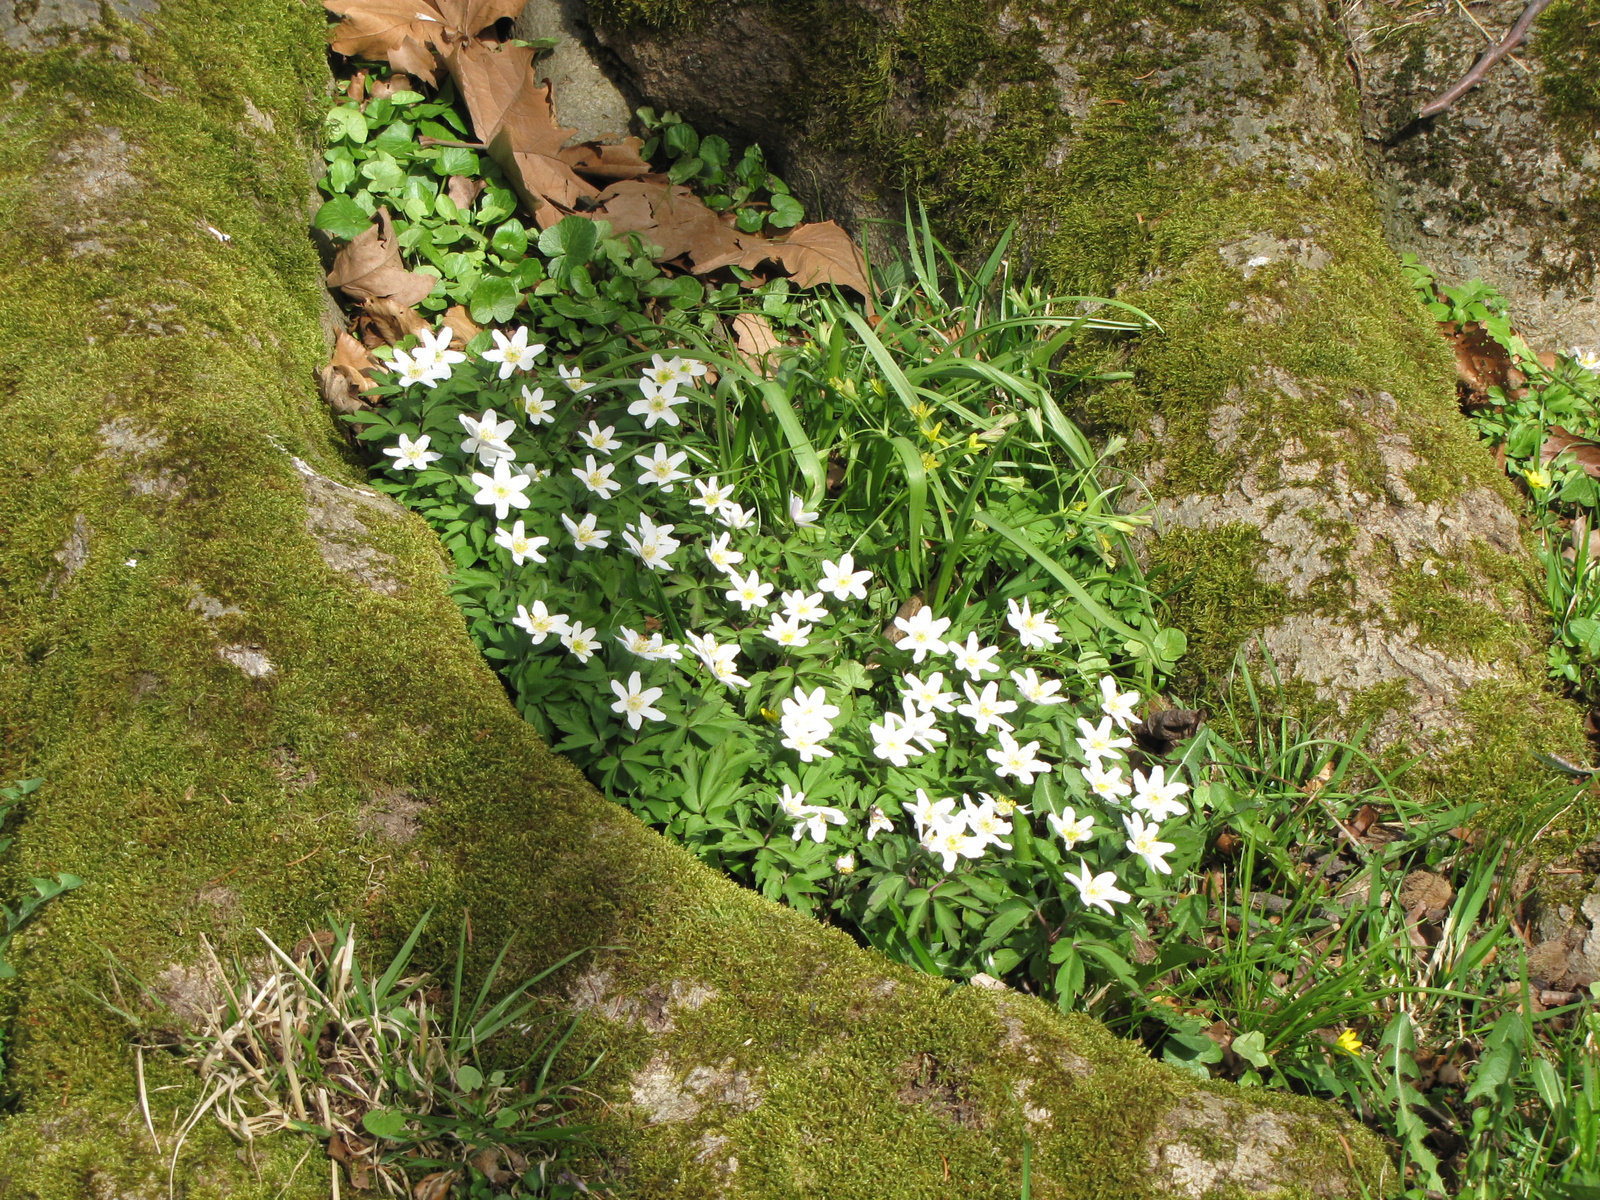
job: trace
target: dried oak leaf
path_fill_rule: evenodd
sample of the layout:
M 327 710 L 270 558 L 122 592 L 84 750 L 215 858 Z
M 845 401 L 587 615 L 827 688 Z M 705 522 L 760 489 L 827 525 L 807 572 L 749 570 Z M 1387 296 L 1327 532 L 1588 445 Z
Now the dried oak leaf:
M 737 351 L 745 362 L 765 374 L 771 372 L 771 364 L 767 356 L 782 345 L 765 316 L 758 313 L 741 313 L 733 318 L 732 325 Z M 891 640 L 900 640 L 891 634 Z
M 558 155 L 559 159 L 576 172 L 592 179 L 607 180 L 635 179 L 650 173 L 650 164 L 641 157 L 642 140 L 636 137 L 629 137 L 618 143 L 605 143 L 589 142 L 562 148 Z
M 345 19 L 330 34 L 331 49 L 340 54 L 371 59 L 386 59 L 394 69 L 416 75 L 432 85 L 437 85 L 436 62 L 430 46 L 445 48 L 467 41 L 501 18 L 517 16 L 527 0 L 324 0 L 324 7 Z
M 749 252 L 748 243 L 759 240 L 741 234 L 730 224 L 724 222 L 686 186 L 643 180 L 628 180 L 615 184 L 601 193 L 589 215 L 609 220 L 615 233 L 635 233 L 657 248 L 653 255 L 657 262 L 686 258 L 697 275 L 738 261 Z
M 1586 474 L 1593 478 L 1600 478 L 1600 443 L 1574 435 L 1560 426 L 1552 426 L 1548 431 L 1540 455 L 1542 462 L 1548 464 L 1564 453 L 1570 452 L 1573 458 Z
M 800 225 L 785 236 L 756 243 L 739 263 L 746 270 L 754 269 L 764 260 L 776 261 L 790 275 L 797 286 L 807 288 L 828 283 L 850 288 L 864 297 L 869 297 L 870 288 L 865 276 L 865 265 L 859 251 L 847 233 L 833 221 Z
M 365 301 L 356 322 L 363 343 L 369 347 L 384 344 L 398 344 L 404 337 L 414 335 L 429 328 L 429 323 L 413 308 L 399 304 L 391 298 L 376 298 Z
M 452 332 L 452 347 L 462 350 L 483 328 L 472 320 L 466 307 L 458 304 L 448 307 L 441 320 L 441 325 Z
M 434 276 L 407 271 L 402 264 L 399 247 L 387 209 L 380 209 L 377 222 L 339 251 L 327 279 L 329 288 L 336 287 L 355 299 L 364 300 L 387 298 L 408 307 L 419 302 L 431 292 L 436 281 Z
M 459 1169 L 448 1169 L 431 1173 L 420 1180 L 413 1188 L 413 1200 L 444 1200 L 449 1194 L 451 1187 L 460 1174 Z
M 413 80 L 403 72 L 396 71 L 391 73 L 387 79 L 369 81 L 366 88 L 367 95 L 373 99 L 385 99 L 403 91 L 416 91 L 417 87 Z M 353 87 L 351 99 L 360 99 L 355 96 Z
M 365 372 L 376 365 L 361 342 L 342 330 L 338 335 L 332 359 L 319 373 L 319 386 L 324 398 L 338 415 L 347 415 L 365 407 L 359 396 L 360 392 L 374 388 L 376 384 Z

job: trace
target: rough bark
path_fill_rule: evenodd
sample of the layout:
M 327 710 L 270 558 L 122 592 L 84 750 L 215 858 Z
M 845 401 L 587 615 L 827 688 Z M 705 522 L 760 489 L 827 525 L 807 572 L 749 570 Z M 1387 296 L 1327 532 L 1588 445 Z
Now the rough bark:
M 30 30 L 4 54 L 0 347 L 0 467 L 8 483 L 0 498 L 0 777 L 44 776 L 6 867 L 17 875 L 72 870 L 87 880 L 15 949 L 21 977 L 7 989 L 7 1080 L 19 1104 L 0 1126 L 0 1195 L 54 1199 L 165 1194 L 172 1157 L 178 1196 L 327 1196 L 329 1164 L 286 1135 L 242 1155 L 206 1121 L 176 1154 L 169 1119 L 197 1099 L 189 1068 L 156 1050 L 144 1056 L 162 1157 L 143 1128 L 127 1031 L 93 997 L 140 1001 L 125 973 L 115 985 L 108 959 L 168 991 L 188 978 L 203 933 L 227 951 L 252 954 L 255 926 L 290 940 L 334 911 L 390 943 L 428 907 L 443 915 L 423 957 L 441 963 L 461 912 L 470 913 L 479 964 L 514 933 L 513 969 L 538 966 L 578 946 L 612 946 L 563 976 L 550 1002 L 588 1013 L 575 1060 L 605 1049 L 586 1114 L 598 1122 L 596 1167 L 630 1196 L 1016 1196 L 1023 1138 L 1032 1139 L 1035 1196 L 1348 1195 L 1381 1183 L 1376 1143 L 1331 1107 L 1194 1083 L 1095 1025 L 1016 994 L 957 987 L 893 966 L 835 931 L 732 885 L 598 795 L 517 717 L 447 597 L 443 554 L 423 524 L 369 493 L 311 382 L 326 353 L 330 314 L 307 229 L 317 109 L 327 86 L 319 8 L 282 0 L 172 1 L 130 23 Z
M 1338 708 L 1348 728 L 1375 717 L 1379 740 L 1429 749 L 1457 791 L 1488 798 L 1525 795 L 1529 745 L 1583 754 L 1574 711 L 1543 682 L 1543 618 L 1530 596 L 1527 552 L 1509 487 L 1456 411 L 1453 369 L 1439 338 L 1401 281 L 1364 158 L 1361 102 L 1344 35 L 1326 4 L 1297 0 L 1169 4 L 1132 0 L 898 5 L 866 0 L 788 0 L 768 5 L 682 0 L 590 0 L 597 31 L 643 97 L 776 147 L 795 182 L 831 213 L 862 219 L 896 213 L 908 192 L 928 200 L 948 235 L 975 249 L 1009 220 L 1021 221 L 1019 252 L 1063 292 L 1115 294 L 1150 311 L 1164 326 L 1119 363 L 1135 377 L 1080 404 L 1080 420 L 1128 435 L 1158 523 L 1144 550 L 1192 644 L 1190 684 L 1218 686 L 1241 646 L 1269 656 L 1314 707 Z
M 1586 0 L 1560 0 L 1543 14 L 1526 45 L 1444 113 L 1427 121 L 1413 122 L 1418 107 L 1460 77 L 1489 43 L 1512 25 L 1525 6 L 1520 0 L 1435 7 L 1404 14 L 1372 2 L 1347 6 L 1346 21 L 1361 86 L 1363 127 L 1389 239 L 1398 249 L 1412 251 L 1451 282 L 1481 277 L 1503 291 L 1530 342 L 1540 349 L 1600 346 L 1600 308 L 1595 299 L 1596 235 L 1600 228 L 1600 164 L 1591 143 L 1600 101 L 1594 80 L 1600 6 Z

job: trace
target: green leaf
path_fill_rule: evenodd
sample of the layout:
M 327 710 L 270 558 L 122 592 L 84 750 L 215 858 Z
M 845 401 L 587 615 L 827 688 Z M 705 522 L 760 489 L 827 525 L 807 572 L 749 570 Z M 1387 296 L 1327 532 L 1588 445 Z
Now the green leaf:
M 790 195 L 784 194 L 773 194 L 770 201 L 772 211 L 768 219 L 771 225 L 777 228 L 792 228 L 804 218 L 804 206 Z
M 980 511 L 974 514 L 975 519 L 1000 534 L 1034 559 L 1050 573 L 1075 600 L 1106 627 L 1119 633 L 1129 640 L 1144 645 L 1149 645 L 1149 637 L 1125 624 L 1102 606 L 1052 557 L 1044 553 L 1022 532 L 1012 528 L 986 511 Z
M 1244 1059 L 1259 1070 L 1270 1065 L 1271 1060 L 1265 1049 L 1265 1040 L 1263 1032 L 1259 1030 L 1253 1030 L 1234 1038 L 1231 1047 L 1235 1054 Z
M 461 147 L 446 146 L 442 148 L 439 157 L 434 164 L 434 173 L 443 176 L 478 176 L 481 172 L 481 165 L 479 157 L 474 151 Z
M 526 255 L 528 244 L 528 237 L 526 229 L 519 220 L 512 218 L 503 222 L 494 233 L 491 243 L 494 250 L 503 257 L 520 259 Z
M 329 111 L 325 119 L 325 129 L 329 142 L 344 139 L 357 144 L 365 144 L 368 134 L 368 124 L 364 115 L 352 105 L 344 105 Z
M 356 169 L 353 160 L 346 158 L 334 160 L 330 165 L 327 182 L 330 188 L 336 192 L 344 192 L 356 178 Z
M 739 230 L 746 233 L 758 233 L 762 229 L 766 219 L 765 213 L 753 208 L 741 208 L 736 214 L 736 225 Z
M 463 1064 L 456 1070 L 455 1079 L 458 1086 L 465 1091 L 475 1091 L 483 1086 L 484 1078 L 480 1071 L 470 1064 Z
M 540 251 L 549 256 L 564 256 L 569 267 L 582 265 L 588 262 L 598 242 L 598 230 L 594 221 L 581 216 L 569 215 L 553 226 L 543 231 L 538 242 Z
M 920 584 L 922 580 L 924 545 L 924 524 L 926 513 L 927 478 L 921 455 L 907 438 L 898 436 L 891 440 L 905 468 L 908 493 L 907 528 L 908 548 L 912 572 Z
M 473 290 L 470 308 L 472 319 L 480 324 L 509 322 L 515 314 L 521 302 L 521 294 L 511 279 L 502 276 L 484 278 Z
M 393 1139 L 397 1139 L 403 1134 L 406 1124 L 406 1115 L 398 1110 L 388 1109 L 373 1109 L 364 1114 L 362 1119 L 363 1127 L 375 1137 Z
M 313 222 L 316 227 L 344 240 L 350 240 L 366 230 L 372 223 L 371 217 L 365 212 L 348 196 L 334 196 L 318 209 Z
M 785 388 L 773 381 L 761 384 L 762 394 L 772 412 L 776 416 L 794 455 L 798 466 L 807 481 L 809 489 L 805 504 L 813 509 L 822 499 L 825 489 L 826 477 L 820 458 L 805 432 Z

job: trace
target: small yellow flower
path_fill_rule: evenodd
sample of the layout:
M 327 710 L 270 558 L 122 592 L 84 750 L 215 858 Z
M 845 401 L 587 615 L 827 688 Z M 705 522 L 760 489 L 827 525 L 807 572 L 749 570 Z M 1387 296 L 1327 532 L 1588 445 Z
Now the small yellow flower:
M 1552 482 L 1550 476 L 1541 469 L 1535 468 L 1524 471 L 1525 476 L 1530 487 L 1536 490 L 1544 490 L 1549 488 Z
M 779 712 L 768 708 L 763 707 L 759 711 L 761 717 L 771 724 L 776 724 L 781 720 Z
M 931 471 L 937 468 L 939 459 L 933 454 L 925 451 L 921 456 L 922 464 L 925 470 Z
M 976 433 L 971 433 L 967 440 L 967 449 L 974 452 L 981 449 L 982 445 L 981 441 Z
M 1359 1035 L 1352 1028 L 1345 1028 L 1335 1041 L 1338 1048 L 1351 1055 L 1358 1055 L 1364 1049 L 1364 1045 Z
M 929 404 L 924 401 L 919 400 L 912 404 L 909 409 L 912 416 L 920 423 L 925 422 L 931 415 L 933 410 Z

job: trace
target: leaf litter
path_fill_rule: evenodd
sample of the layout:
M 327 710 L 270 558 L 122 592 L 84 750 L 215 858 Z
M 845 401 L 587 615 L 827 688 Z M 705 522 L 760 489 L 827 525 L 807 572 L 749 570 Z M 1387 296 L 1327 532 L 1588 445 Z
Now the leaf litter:
M 833 221 L 800 225 L 775 238 L 739 229 L 732 214 L 715 212 L 692 189 L 652 170 L 640 138 L 568 144 L 576 130 L 560 125 L 550 82 L 537 78 L 535 47 L 494 39 L 492 26 L 521 12 L 523 0 L 326 0 L 325 7 L 343 19 L 330 33 L 331 49 L 349 57 L 387 62 L 393 72 L 386 81 L 357 72 L 347 94 L 357 102 L 389 99 L 422 84 L 437 88 L 447 75 L 470 117 L 478 143 L 503 170 L 519 201 L 542 231 L 573 214 L 608 222 L 614 235 L 637 234 L 651 260 L 700 277 L 733 265 L 749 273 L 765 268 L 790 276 L 799 288 L 834 284 L 852 289 L 871 301 L 863 257 L 846 232 Z M 387 208 L 379 208 L 373 223 L 336 254 L 327 282 L 364 306 L 356 324 L 366 346 L 396 342 L 428 325 L 403 313 L 434 291 L 435 276 L 406 269 Z M 468 209 L 483 191 L 484 181 L 452 174 L 443 192 L 460 210 Z M 334 362 L 341 378 L 358 392 L 366 389 Z M 748 343 L 756 334 L 745 328 L 741 338 Z M 475 145 L 432 139 L 435 144 Z

